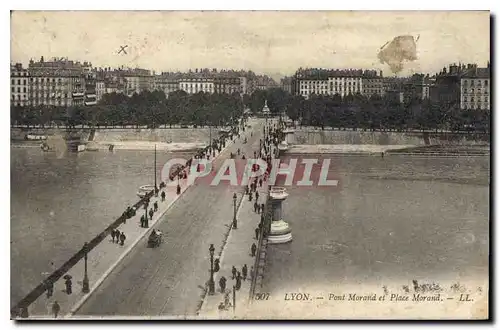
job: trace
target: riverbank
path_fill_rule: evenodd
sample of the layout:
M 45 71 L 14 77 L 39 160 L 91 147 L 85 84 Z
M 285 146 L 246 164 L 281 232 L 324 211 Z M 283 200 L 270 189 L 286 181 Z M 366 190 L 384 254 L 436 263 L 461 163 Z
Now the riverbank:
M 401 155 L 420 155 L 431 156 L 435 155 L 444 156 L 490 156 L 490 145 L 486 144 L 479 144 L 475 145 L 442 145 L 420 146 L 416 146 L 404 148 L 398 148 L 386 150 L 388 154 Z
M 168 143 L 164 142 L 144 141 L 131 141 L 109 142 L 104 141 L 102 142 L 88 142 L 86 146 L 88 151 L 108 151 L 112 145 L 113 150 L 143 150 L 145 151 L 157 149 L 159 151 L 177 152 L 180 151 L 186 152 L 189 151 L 194 151 L 206 147 L 208 144 L 208 142 L 180 143 Z
M 207 143 L 171 143 L 159 142 L 137 141 L 126 141 L 122 142 L 103 142 L 99 143 L 95 142 L 90 142 L 86 143 L 86 151 L 108 151 L 112 145 L 114 150 L 146 151 L 151 151 L 155 149 L 155 145 L 158 151 L 175 152 L 191 152 L 207 146 Z M 14 142 L 11 142 L 11 148 L 31 148 L 40 149 L 41 141 L 18 141 Z
M 386 145 L 364 144 L 320 144 L 316 145 L 292 145 L 289 149 L 289 153 L 304 154 L 319 154 L 323 153 L 328 154 L 355 154 L 364 155 L 375 154 L 380 155 L 380 153 L 385 152 L 389 150 L 408 149 L 416 146 L 414 145 Z

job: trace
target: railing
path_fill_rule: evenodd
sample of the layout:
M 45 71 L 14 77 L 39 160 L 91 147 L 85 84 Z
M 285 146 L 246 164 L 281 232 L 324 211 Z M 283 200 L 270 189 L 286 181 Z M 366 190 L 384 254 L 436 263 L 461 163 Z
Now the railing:
M 264 235 L 266 238 L 269 231 L 268 225 L 270 226 L 272 214 L 270 199 L 269 193 L 266 202 L 264 211 L 265 210 L 264 222 L 263 223 L 262 232 L 259 233 L 259 238 L 257 246 L 256 255 L 254 263 L 254 275 L 251 280 L 251 284 L 249 294 L 249 300 L 251 304 L 255 293 L 255 290 L 257 283 L 258 274 L 261 252 L 263 245 Z

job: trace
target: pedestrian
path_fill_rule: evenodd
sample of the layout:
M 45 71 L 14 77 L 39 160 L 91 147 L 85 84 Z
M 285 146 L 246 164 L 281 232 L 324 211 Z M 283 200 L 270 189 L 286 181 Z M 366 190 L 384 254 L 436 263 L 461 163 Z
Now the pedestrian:
M 245 187 L 245 194 L 248 195 L 249 193 L 249 188 L 247 184 Z
M 260 214 L 261 213 L 260 204 L 257 204 L 257 213 Z
M 158 210 L 158 204 L 156 200 L 154 203 L 154 212 L 157 212 Z
M 256 203 L 257 203 L 259 196 L 259 194 L 257 190 L 255 194 Z M 256 184 L 255 187 L 256 189 Z
M 259 186 L 262 187 L 263 182 L 262 178 L 263 177 L 259 178 Z
M 252 201 L 252 196 L 253 198 L 252 194 L 253 196 L 252 191 L 250 191 L 249 194 L 249 201 Z
M 241 274 L 239 271 L 236 278 L 236 282 L 235 289 L 238 290 L 241 288 Z
M 252 257 L 255 257 L 255 255 L 257 247 L 255 243 L 253 243 L 251 247 L 251 253 Z
M 72 282 L 70 278 L 68 278 L 70 277 L 66 278 L 65 283 L 66 288 L 66 292 L 68 295 L 72 294 Z
M 260 232 L 259 228 L 255 228 L 255 239 L 258 240 L 259 238 L 259 232 Z
M 261 203 L 261 211 L 263 214 L 265 205 L 264 203 Z
M 220 287 L 221 293 L 224 293 L 225 292 L 226 284 L 226 278 L 223 276 L 222 276 L 219 281 L 219 285 Z
M 149 214 L 151 221 L 153 218 L 154 212 L 152 208 L 149 210 Z
M 257 210 L 259 205 L 256 200 L 254 203 L 254 212 L 258 213 L 256 212 L 259 212 Z
M 246 264 L 245 264 L 242 269 L 242 276 L 244 281 L 246 281 L 248 269 Z
M 114 244 L 115 239 L 116 231 L 113 229 L 111 232 L 112 241 Z
M 145 225 L 144 222 L 145 222 L 144 219 L 144 215 L 141 215 L 140 222 L 141 229 L 142 227 L 143 229 Z
M 53 296 L 53 291 L 54 287 L 52 282 L 51 281 L 47 281 L 45 282 L 47 298 L 48 299 Z
M 161 196 L 162 202 L 166 200 L 165 199 L 166 195 L 164 191 L 162 191 Z
M 58 302 L 56 301 L 55 300 L 52 306 L 52 311 L 54 315 L 54 318 L 57 318 L 60 311 L 60 306 Z
M 232 268 L 232 279 L 234 280 L 236 276 L 237 271 L 235 267 L 233 265 Z
M 117 229 L 116 228 L 115 235 L 116 239 L 116 243 L 119 243 L 120 231 Z
M 249 275 L 249 279 L 252 280 L 253 280 L 254 276 L 254 268 L 252 265 L 250 271 Z
M 125 234 L 122 232 L 121 231 L 120 238 L 120 245 L 123 246 L 124 244 L 124 242 L 126 238 Z
M 225 307 L 223 302 L 220 302 L 218 306 L 218 310 L 221 312 L 225 310 Z

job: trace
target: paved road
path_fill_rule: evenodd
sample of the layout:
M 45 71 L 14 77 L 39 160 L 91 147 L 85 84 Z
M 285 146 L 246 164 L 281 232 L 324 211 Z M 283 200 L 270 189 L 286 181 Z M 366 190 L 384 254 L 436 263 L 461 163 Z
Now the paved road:
M 168 316 L 195 315 L 205 283 L 209 276 L 209 246 L 212 242 L 218 252 L 224 235 L 232 219 L 232 193 L 242 188 L 225 185 L 213 186 L 199 185 L 188 190 L 166 214 L 164 219 L 157 227 L 165 233 L 165 241 L 159 249 L 146 248 L 146 238 L 139 243 L 137 248 L 128 255 L 78 311 L 76 315 L 129 316 Z M 215 168 L 219 168 L 223 161 L 229 157 L 230 152 L 236 152 L 238 147 L 247 155 L 251 155 L 258 146 L 262 131 L 263 121 L 253 127 L 254 133 L 244 145 L 239 141 L 229 147 L 215 162 Z

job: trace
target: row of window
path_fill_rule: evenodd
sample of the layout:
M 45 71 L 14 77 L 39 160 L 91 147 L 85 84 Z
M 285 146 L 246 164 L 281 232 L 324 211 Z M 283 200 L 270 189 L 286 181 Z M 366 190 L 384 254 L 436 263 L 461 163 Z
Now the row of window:
M 50 98 L 48 97 L 52 94 L 41 94 L 37 93 L 32 95 L 33 98 Z M 55 94 L 51 97 L 65 98 L 68 98 L 68 94 L 66 93 L 64 94 Z
M 481 92 L 484 92 L 484 94 L 488 94 L 488 89 L 480 90 L 482 89 L 476 89 L 472 88 L 471 90 L 470 88 L 470 93 L 475 94 L 473 93 L 481 94 Z M 463 93 L 467 93 L 467 89 L 465 88 L 463 88 L 462 91 Z
M 23 95 L 21 98 L 21 95 L 17 95 L 17 100 L 21 100 L 22 99 L 26 100 L 27 99 L 26 95 Z M 14 100 L 16 99 L 16 95 L 11 95 L 11 99 Z
M 15 93 L 16 92 L 16 88 L 14 87 L 12 87 L 11 90 L 11 92 Z M 20 93 L 21 93 L 21 87 L 17 87 L 17 92 Z M 23 93 L 26 93 L 27 92 L 27 88 L 25 87 L 23 87 Z
M 477 86 L 481 87 L 481 80 L 477 79 L 471 79 L 470 82 L 470 86 L 475 86 L 475 82 Z M 463 82 L 464 86 L 467 86 L 469 81 L 464 79 Z M 484 80 L 484 86 L 488 86 L 488 80 Z
M 27 85 L 27 80 L 23 79 L 24 80 L 18 79 L 17 80 L 17 85 Z M 11 85 L 15 85 L 15 79 L 11 79 Z
M 41 83 L 56 83 L 56 78 L 35 78 L 31 77 L 30 80 L 30 82 Z M 73 82 L 80 83 L 80 78 L 74 78 Z M 62 78 L 57 78 L 57 82 L 60 83 L 62 83 Z M 16 79 L 12 79 L 12 84 L 14 84 L 14 80 Z M 18 79 L 18 83 L 20 80 L 21 79 Z
M 14 76 L 28 76 L 28 72 L 12 72 L 11 75 Z
M 180 84 L 181 88 L 186 88 L 195 87 L 202 88 L 200 87 L 209 88 L 207 87 L 213 88 L 214 85 L 212 84 L 182 84 L 182 83 Z
M 475 104 L 471 103 L 466 103 L 468 104 L 463 104 L 463 108 L 470 109 L 489 109 L 489 107 L 487 103 L 479 103 Z
M 483 99 L 483 97 L 479 97 L 476 99 L 480 102 L 489 102 L 489 99 L 486 95 Z M 469 100 L 467 96 L 464 96 L 464 102 L 468 102 L 468 100 Z M 473 97 L 471 97 L 470 100 L 471 102 L 475 102 L 475 98 Z
M 47 105 L 67 106 L 71 105 L 71 103 L 68 99 L 68 102 L 63 102 L 60 100 L 50 100 L 47 102 L 38 102 L 34 101 L 33 104 L 34 106 L 41 105 Z
M 56 91 L 63 91 L 68 89 L 67 86 L 61 86 L 55 87 L 57 86 L 52 86 L 52 88 L 48 86 L 45 89 L 42 85 L 41 87 L 36 86 L 31 88 L 31 91 L 36 91 L 34 92 L 41 90 L 39 91 L 43 91 L 42 92 L 46 90 L 47 91 L 51 91 L 49 90 Z

